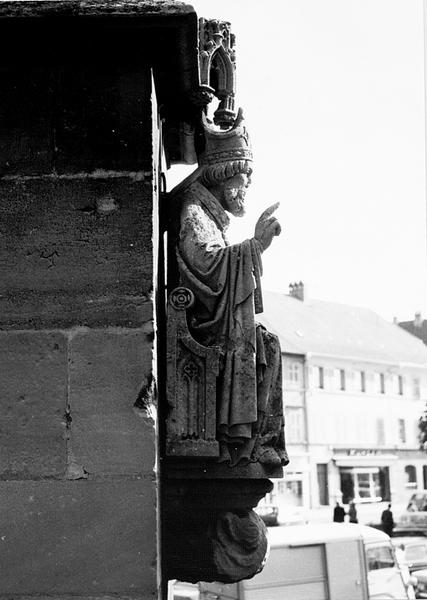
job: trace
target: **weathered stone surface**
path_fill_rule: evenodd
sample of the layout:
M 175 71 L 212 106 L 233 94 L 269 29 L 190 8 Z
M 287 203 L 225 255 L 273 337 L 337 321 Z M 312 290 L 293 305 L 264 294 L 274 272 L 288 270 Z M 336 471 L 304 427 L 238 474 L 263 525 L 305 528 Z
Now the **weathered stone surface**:
M 71 58 L 66 38 L 71 33 L 63 32 L 63 40 L 57 40 L 55 61 L 38 45 L 34 48 L 35 56 L 39 54 L 37 64 L 28 61 L 25 65 L 17 64 L 2 68 L 2 85 L 0 91 L 1 128 L 0 147 L 0 175 L 4 176 L 55 173 L 91 172 L 97 169 L 151 171 L 151 132 L 150 113 L 151 77 L 148 65 L 136 63 L 134 48 L 121 49 L 126 57 L 111 56 L 112 48 L 105 35 L 103 40 L 92 39 L 94 46 L 89 52 L 89 34 L 82 32 L 75 55 Z M 104 54 L 102 60 L 96 53 Z M 130 39 L 122 43 L 132 44 Z
M 107 15 L 111 16 L 132 14 L 145 16 L 151 14 L 169 16 L 176 14 L 184 14 L 193 13 L 194 9 L 188 4 L 174 0 L 94 0 L 69 0 L 65 3 L 60 0 L 27 0 L 11 1 L 3 0 L 0 7 L 0 17 L 21 17 L 62 15 L 66 17 L 91 15 L 98 16 Z
M 143 332 L 117 329 L 106 331 L 80 331 L 71 338 L 69 355 L 70 361 L 69 395 L 70 413 L 70 445 L 75 461 L 91 475 L 110 474 L 130 474 L 153 473 L 156 445 L 154 420 L 148 416 L 150 406 L 144 411 L 134 409 L 134 405 L 142 388 L 146 387 L 152 373 L 152 336 Z
M 144 598 L 156 598 L 156 553 L 155 548 L 156 530 L 155 485 L 148 480 L 113 482 L 0 482 L 0 548 L 1 592 L 15 598 L 20 594 L 48 595 L 57 599 L 62 594 L 100 597 L 114 594 Z
M 1 367 L 0 390 L 0 479 L 8 479 L 55 478 L 62 477 L 65 470 L 65 413 L 67 397 L 67 349 L 65 336 L 58 332 L 0 332 L 0 363 Z
M 40 328 L 67 327 L 75 325 L 105 325 L 140 326 L 152 317 L 151 295 L 153 266 L 152 250 L 151 183 L 138 180 L 138 175 L 132 178 L 103 177 L 99 178 L 47 179 L 4 181 L 0 183 L 0 326 L 11 328 Z
M 50 172 L 53 167 L 53 146 L 51 142 L 54 136 L 52 115 L 53 111 L 51 81 L 51 74 L 41 66 L 33 67 L 26 65 L 19 71 L 12 69 L 2 69 L 2 84 L 0 88 L 0 108 L 2 117 L 0 121 L 0 175 L 10 172 L 24 172 L 29 175 L 41 172 Z
M 53 100 L 58 107 L 55 117 L 55 149 L 54 163 L 57 173 L 90 172 L 96 169 L 129 170 L 151 170 L 151 141 L 150 102 L 151 89 L 150 72 L 146 65 L 142 67 L 140 62 L 134 66 L 138 52 L 134 45 L 127 47 L 131 41 L 122 40 L 124 58 L 118 59 L 116 54 L 108 46 L 108 40 L 98 41 L 104 57 L 97 56 L 99 49 L 91 54 L 88 47 L 76 64 L 62 66 Z M 88 44 L 87 38 L 84 34 L 80 44 Z

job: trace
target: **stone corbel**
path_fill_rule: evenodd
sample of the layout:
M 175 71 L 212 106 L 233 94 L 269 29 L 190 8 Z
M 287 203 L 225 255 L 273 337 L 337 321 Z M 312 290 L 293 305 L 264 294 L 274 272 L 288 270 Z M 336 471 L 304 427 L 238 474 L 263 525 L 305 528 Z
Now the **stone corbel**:
M 195 583 L 196 581 L 232 583 L 252 577 L 261 570 L 265 561 L 268 547 L 266 527 L 260 518 L 252 509 L 266 493 L 270 492 L 273 486 L 269 480 L 224 479 L 220 480 L 185 480 L 168 481 L 164 496 L 164 519 L 166 523 L 163 545 L 165 557 L 164 576 L 168 579 L 176 579 Z

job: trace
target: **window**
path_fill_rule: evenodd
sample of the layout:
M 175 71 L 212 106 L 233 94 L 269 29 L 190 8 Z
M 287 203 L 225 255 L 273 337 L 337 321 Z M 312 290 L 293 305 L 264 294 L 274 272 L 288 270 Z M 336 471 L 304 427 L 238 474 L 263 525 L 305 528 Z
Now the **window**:
M 286 409 L 286 429 L 287 441 L 291 443 L 302 443 L 305 441 L 304 410 L 302 407 L 289 407 L 289 405 Z
M 341 369 L 340 372 L 340 388 L 343 392 L 346 388 L 346 375 L 345 370 Z
M 384 394 L 385 392 L 385 378 L 384 373 L 375 373 L 375 380 L 376 392 L 379 393 Z
M 322 367 L 317 367 L 317 387 L 321 389 L 324 389 L 324 368 Z
M 290 473 L 286 476 L 286 480 L 282 480 L 278 482 L 278 493 L 286 502 L 288 506 L 303 506 L 303 496 L 302 473 Z
M 299 370 L 299 364 L 294 362 L 286 362 L 285 365 L 285 378 L 289 381 L 294 382 L 298 382 L 300 378 L 299 375 L 300 375 Z
M 369 571 L 382 569 L 387 568 L 393 568 L 395 565 L 391 547 L 387 545 L 384 545 L 371 548 L 367 548 L 366 553 Z
M 398 438 L 400 443 L 406 443 L 406 426 L 405 419 L 398 419 Z
M 365 371 L 360 371 L 360 391 L 362 392 L 366 392 L 366 376 Z
M 298 362 L 286 359 L 284 361 L 284 373 L 285 387 L 294 389 L 303 387 L 303 373 L 302 364 Z
M 417 480 L 416 469 L 414 465 L 406 465 L 405 468 L 406 481 L 405 484 L 406 487 L 416 487 L 417 485 Z
M 334 369 L 333 372 L 333 379 L 334 389 L 344 391 L 346 388 L 346 383 L 345 370 L 343 369 Z
M 400 375 L 398 375 L 397 380 L 397 392 L 399 395 L 403 395 L 403 377 Z
M 376 422 L 377 428 L 377 445 L 382 446 L 386 445 L 385 444 L 385 434 L 384 419 L 381 418 L 377 418 Z
M 343 496 L 343 502 L 348 501 L 353 499 L 357 502 L 366 502 L 381 501 L 385 495 L 385 480 L 383 475 L 378 467 L 359 467 L 357 468 L 339 468 L 340 473 L 341 489 Z
M 420 391 L 420 379 L 418 378 L 414 378 L 413 381 L 413 398 L 416 399 L 420 399 L 421 394 Z

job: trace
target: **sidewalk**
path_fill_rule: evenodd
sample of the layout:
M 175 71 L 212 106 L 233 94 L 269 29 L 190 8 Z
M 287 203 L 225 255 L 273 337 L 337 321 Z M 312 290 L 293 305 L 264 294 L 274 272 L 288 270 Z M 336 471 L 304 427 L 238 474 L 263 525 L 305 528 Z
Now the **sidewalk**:
M 279 524 L 286 525 L 308 523 L 325 523 L 333 521 L 333 512 L 334 506 L 330 505 L 308 510 L 291 508 L 287 512 L 284 508 L 279 511 Z M 375 503 L 364 503 L 356 505 L 359 524 L 379 524 L 381 521 L 381 514 L 388 506 L 388 502 L 379 502 Z M 406 505 L 392 505 L 392 509 L 394 520 L 397 521 L 401 514 L 405 509 Z M 343 505 L 346 512 L 348 512 L 348 505 Z M 348 521 L 348 516 L 345 520 Z

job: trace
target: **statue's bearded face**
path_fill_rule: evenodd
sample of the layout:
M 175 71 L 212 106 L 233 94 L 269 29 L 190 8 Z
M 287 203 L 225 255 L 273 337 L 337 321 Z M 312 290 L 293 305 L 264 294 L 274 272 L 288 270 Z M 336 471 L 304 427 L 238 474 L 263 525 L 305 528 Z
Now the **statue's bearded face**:
M 250 176 L 243 173 L 234 176 L 225 180 L 222 186 L 222 204 L 224 208 L 234 216 L 243 216 L 245 213 L 245 201 L 246 189 L 250 183 Z

